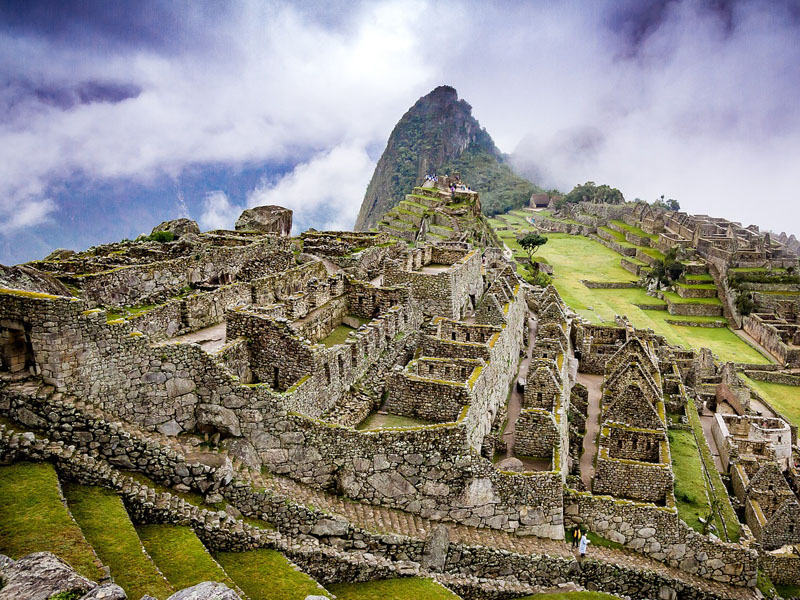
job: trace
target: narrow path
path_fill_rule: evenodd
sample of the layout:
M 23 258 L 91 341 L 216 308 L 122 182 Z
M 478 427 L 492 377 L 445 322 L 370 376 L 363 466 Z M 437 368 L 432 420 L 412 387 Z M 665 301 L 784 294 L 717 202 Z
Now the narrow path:
M 519 391 L 516 382 L 520 379 L 526 380 L 531 360 L 533 348 L 536 338 L 538 327 L 538 321 L 534 318 L 528 315 L 527 320 L 529 337 L 529 341 L 525 356 L 520 363 L 518 371 L 514 380 L 508 400 L 506 425 L 502 438 L 506 445 L 506 449 L 504 458 L 513 456 L 513 452 L 515 437 L 515 424 L 521 410 L 523 402 L 523 393 Z
M 588 403 L 586 423 L 586 431 L 583 441 L 583 451 L 580 458 L 580 466 L 581 478 L 587 490 L 591 490 L 591 484 L 594 473 L 594 460 L 597 453 L 597 437 L 599 430 L 600 404 L 603 376 L 578 373 L 577 382 L 585 386 L 588 391 Z
M 742 329 L 731 329 L 735 334 L 746 343 L 752 346 L 759 351 L 762 355 L 773 363 L 779 363 L 778 359 L 748 333 Z
M 714 413 L 708 409 L 704 404 L 700 413 L 698 413 L 706 441 L 712 454 L 716 469 L 720 473 L 724 472 L 724 470 L 717 444 L 712 432 L 713 424 L 715 420 Z
M 209 353 L 216 351 L 226 343 L 226 323 L 223 321 L 222 323 L 198 330 L 192 333 L 174 337 L 169 340 L 170 343 L 177 342 L 194 342 L 199 344 L 203 350 Z

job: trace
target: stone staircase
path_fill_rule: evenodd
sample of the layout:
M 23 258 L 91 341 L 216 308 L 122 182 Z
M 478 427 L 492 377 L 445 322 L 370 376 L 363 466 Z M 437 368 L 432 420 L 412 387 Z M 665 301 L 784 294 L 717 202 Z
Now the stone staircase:
M 401 536 L 422 540 L 440 523 L 395 509 L 349 500 L 338 495 L 304 485 L 288 478 L 257 472 L 234 461 L 233 465 L 238 479 L 256 489 L 268 490 L 289 502 L 343 518 L 356 528 L 375 534 L 387 536 Z M 482 546 L 525 555 L 545 555 L 571 559 L 576 556 L 567 542 L 535 537 L 525 537 L 497 530 L 448 523 L 451 542 L 471 546 Z M 729 586 L 688 574 L 630 550 L 592 546 L 590 555 L 593 559 L 631 569 L 650 571 L 689 583 L 695 587 L 720 597 L 743 599 L 753 597 L 753 589 Z M 118 424 L 119 429 L 148 442 L 168 448 L 190 460 L 204 440 L 192 437 L 178 438 L 166 436 L 156 432 L 142 430 L 128 423 L 119 423 L 110 415 L 88 403 L 73 399 L 74 406 L 88 415 Z M 64 396 L 35 378 L 6 384 L 6 390 L 41 398 L 59 399 Z

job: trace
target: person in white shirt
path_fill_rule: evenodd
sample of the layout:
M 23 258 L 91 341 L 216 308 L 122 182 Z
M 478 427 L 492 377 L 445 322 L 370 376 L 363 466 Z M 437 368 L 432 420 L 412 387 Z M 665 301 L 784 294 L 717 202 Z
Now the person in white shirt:
M 585 557 L 587 551 L 587 547 L 590 542 L 588 538 L 588 535 L 584 534 L 581 538 L 579 544 L 579 552 L 581 560 Z

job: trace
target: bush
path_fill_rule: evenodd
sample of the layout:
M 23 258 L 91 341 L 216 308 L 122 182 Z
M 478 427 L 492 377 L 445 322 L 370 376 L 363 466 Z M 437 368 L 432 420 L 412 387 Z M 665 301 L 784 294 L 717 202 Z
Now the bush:
M 754 303 L 750 294 L 746 292 L 739 292 L 736 299 L 735 304 L 737 309 L 740 314 L 744 316 L 748 315 L 754 311 L 756 307 Z
M 175 240 L 175 234 L 170 231 L 159 231 L 151 234 L 147 239 L 150 241 L 154 241 L 158 242 L 163 243 L 171 242 Z

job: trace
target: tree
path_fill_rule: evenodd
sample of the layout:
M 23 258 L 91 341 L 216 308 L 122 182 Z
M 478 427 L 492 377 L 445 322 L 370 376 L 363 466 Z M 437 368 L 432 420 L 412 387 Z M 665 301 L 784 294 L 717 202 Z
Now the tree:
M 542 245 L 547 244 L 548 238 L 534 232 L 535 233 L 529 233 L 519 240 L 519 244 L 527 253 L 531 262 L 534 255 Z
M 564 198 L 569 203 L 577 203 L 582 201 L 598 203 L 613 204 L 621 204 L 625 202 L 623 194 L 617 189 L 604 184 L 599 186 L 595 182 L 589 181 L 582 185 L 575 186 Z

